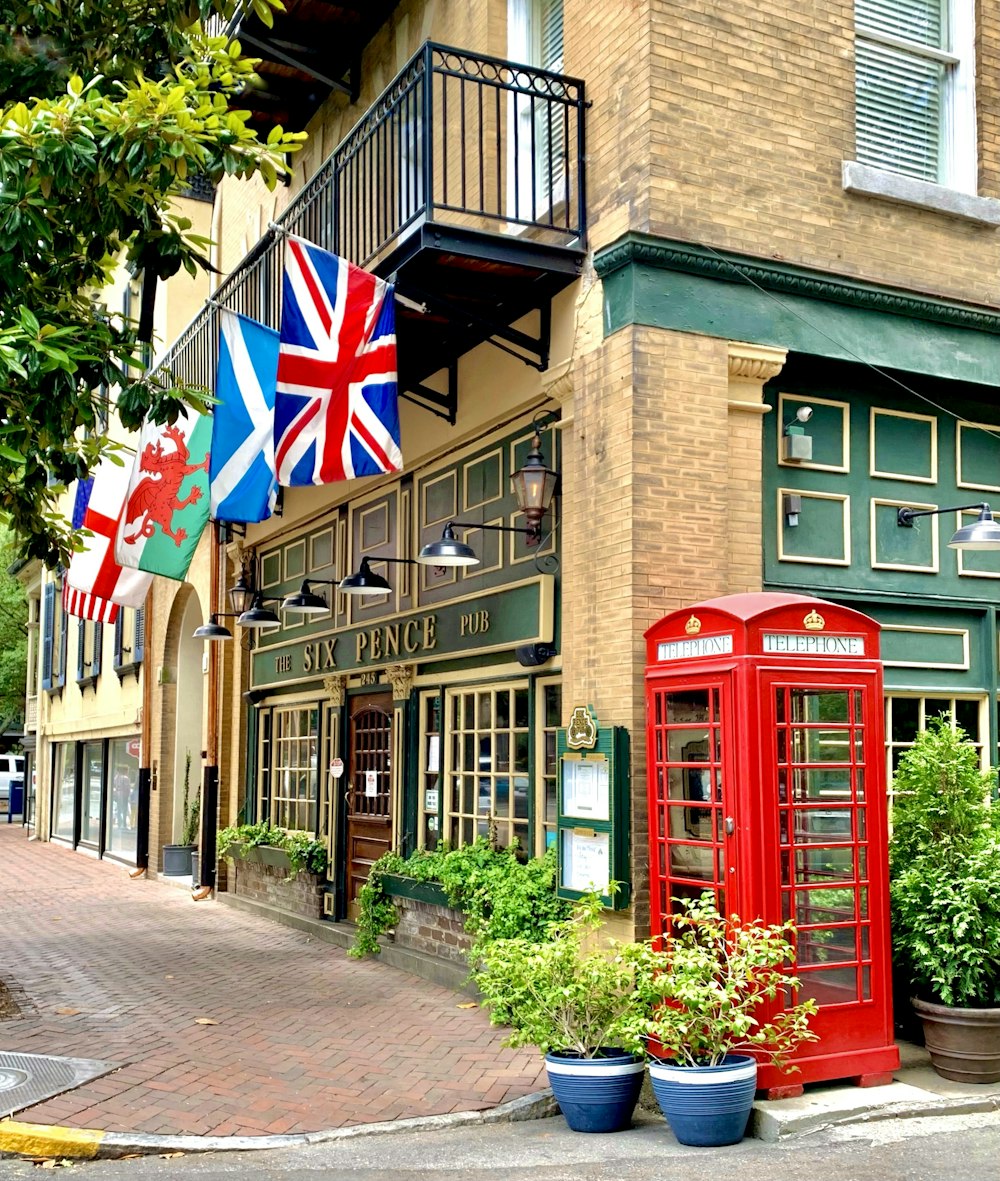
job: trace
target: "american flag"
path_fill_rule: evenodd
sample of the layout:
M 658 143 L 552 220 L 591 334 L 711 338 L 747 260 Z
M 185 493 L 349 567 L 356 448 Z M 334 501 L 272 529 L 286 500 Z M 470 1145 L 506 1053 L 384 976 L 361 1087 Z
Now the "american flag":
M 286 241 L 282 315 L 274 417 L 276 469 L 279 483 L 285 486 L 320 484 L 402 469 L 397 391 L 394 291 L 390 285 L 343 259 L 291 235 Z

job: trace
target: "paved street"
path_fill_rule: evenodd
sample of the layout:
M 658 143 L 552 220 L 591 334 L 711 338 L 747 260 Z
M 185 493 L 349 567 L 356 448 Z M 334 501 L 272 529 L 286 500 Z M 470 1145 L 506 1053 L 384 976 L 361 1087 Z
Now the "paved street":
M 821 1177 L 839 1181 L 995 1181 L 1000 1150 L 1000 1114 L 892 1120 L 823 1131 L 771 1145 L 753 1139 L 722 1149 L 685 1148 L 677 1144 L 660 1120 L 645 1119 L 634 1130 L 604 1137 L 571 1133 L 561 1118 L 533 1122 L 411 1134 L 370 1135 L 336 1143 L 252 1154 L 242 1153 L 79 1163 L 69 1175 L 87 1181 L 295 1181 L 671 1181 L 797 1181 Z M 24 1161 L 0 1161 L 0 1181 L 23 1181 L 37 1177 L 36 1166 Z
M 18 1113 L 18 1120 L 112 1131 L 237 1135 L 301 1132 L 408 1117 L 488 1108 L 544 1087 L 544 1072 L 534 1051 L 505 1051 L 482 1010 L 465 1008 L 469 999 L 380 964 L 350 960 L 345 952 L 298 932 L 210 901 L 193 903 L 188 892 L 157 881 L 130 880 L 124 868 L 39 842 L 28 842 L 20 826 L 0 826 L 0 895 L 3 899 L 0 977 L 11 985 L 23 1011 L 17 1019 L 0 1021 L 0 1049 L 98 1059 L 117 1064 L 115 1072 Z

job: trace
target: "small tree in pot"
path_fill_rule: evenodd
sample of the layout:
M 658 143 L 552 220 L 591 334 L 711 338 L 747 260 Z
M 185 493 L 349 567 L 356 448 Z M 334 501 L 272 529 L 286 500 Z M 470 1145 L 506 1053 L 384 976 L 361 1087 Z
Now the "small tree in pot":
M 182 794 L 182 832 L 180 844 L 168 844 L 163 846 L 163 871 L 166 876 L 192 876 L 192 859 L 195 851 L 200 821 L 200 795 L 197 791 L 191 799 L 190 774 L 192 758 L 190 750 L 186 750 Z
M 947 718 L 932 721 L 901 760 L 894 781 L 893 835 L 890 844 L 890 892 L 894 966 L 909 990 L 924 1027 L 925 1040 L 936 1071 L 955 1081 L 1000 1082 L 1000 806 L 992 797 L 996 774 L 981 772 L 979 752 L 961 729 L 953 729 Z
M 494 1024 L 513 1027 L 504 1044 L 515 1047 L 534 1045 L 544 1054 L 550 1083 L 569 1126 L 577 1131 L 608 1132 L 628 1127 L 642 1084 L 645 1016 L 637 988 L 637 974 L 645 953 L 641 944 L 598 941 L 602 907 L 598 894 L 587 894 L 576 904 L 569 918 L 551 923 L 546 943 L 524 938 L 497 939 L 486 944 L 475 977 Z
M 672 919 L 673 933 L 647 945 L 640 986 L 646 1012 L 652 1086 L 669 1125 L 682 1143 L 700 1146 L 730 1144 L 742 1139 L 752 1107 L 757 1077 L 756 1056 L 764 1056 L 779 1067 L 788 1067 L 788 1059 L 800 1043 L 817 1039 L 807 1024 L 817 1005 L 811 1000 L 776 1008 L 782 998 L 791 997 L 801 982 L 788 970 L 794 961 L 793 924 L 768 925 L 760 921 L 746 922 L 719 913 L 711 892 L 683 902 Z

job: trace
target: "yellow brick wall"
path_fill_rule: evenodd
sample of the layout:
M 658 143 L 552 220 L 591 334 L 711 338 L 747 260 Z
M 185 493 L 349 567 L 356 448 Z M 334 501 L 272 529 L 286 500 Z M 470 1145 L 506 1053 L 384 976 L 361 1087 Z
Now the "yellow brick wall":
M 853 4 L 848 0 L 791 5 L 785 0 L 733 0 L 723 8 L 705 0 L 664 0 L 596 5 L 586 0 L 566 0 L 566 70 L 585 78 L 592 105 L 588 118 L 591 245 L 601 247 L 623 232 L 614 212 L 625 208 L 629 228 L 804 265 L 935 294 L 986 303 L 999 301 L 1000 240 L 996 231 L 928 212 L 842 191 L 841 162 L 854 159 Z M 983 0 L 978 5 L 977 109 L 981 196 L 1000 197 L 1000 8 Z

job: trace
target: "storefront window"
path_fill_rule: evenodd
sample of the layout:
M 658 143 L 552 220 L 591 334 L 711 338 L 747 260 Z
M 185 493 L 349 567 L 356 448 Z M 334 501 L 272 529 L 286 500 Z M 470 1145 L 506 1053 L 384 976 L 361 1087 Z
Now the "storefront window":
M 887 695 L 885 703 L 886 713 L 887 779 L 890 786 L 890 806 L 892 791 L 892 780 L 900 758 L 914 743 L 918 734 L 924 730 L 929 720 L 944 715 L 955 726 L 961 727 L 978 749 L 985 769 L 986 765 L 985 738 L 988 728 L 985 712 L 985 699 L 981 697 L 894 695 Z
M 449 695 L 451 795 L 450 820 L 453 840 L 458 844 L 469 844 L 478 836 L 486 837 L 505 847 L 517 840 L 522 848 L 530 851 L 529 831 L 530 751 L 530 718 L 528 685 L 452 691 Z
M 82 796 L 80 842 L 97 846 L 100 834 L 101 808 L 103 792 L 103 744 L 99 742 L 84 743 L 82 766 Z
M 539 716 L 538 732 L 540 737 L 538 756 L 540 789 L 538 814 L 541 818 L 536 845 L 536 853 L 540 854 L 556 842 L 557 804 L 557 759 L 556 746 L 557 730 L 561 723 L 561 684 L 557 682 L 544 682 L 539 684 L 537 701 Z
M 138 740 L 119 739 L 109 742 L 109 756 L 110 800 L 106 815 L 106 849 L 108 853 L 134 860 L 136 855 L 139 769 L 138 752 Z
M 54 775 L 53 782 L 52 835 L 72 840 L 74 835 L 75 761 L 75 745 L 66 743 L 53 746 L 53 765 Z
M 317 829 L 318 807 L 318 766 L 319 710 L 313 706 L 273 709 L 264 731 L 267 737 L 262 744 L 262 793 L 266 784 L 267 795 L 261 797 L 261 816 L 279 827 L 315 833 Z
M 440 826 L 442 773 L 441 730 L 441 696 L 435 692 L 420 696 L 420 739 L 421 743 L 420 760 L 420 775 L 421 793 L 418 803 L 420 815 L 418 846 L 427 849 L 435 849 L 441 837 Z

